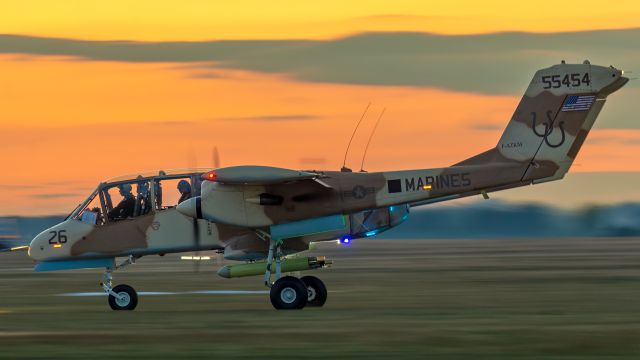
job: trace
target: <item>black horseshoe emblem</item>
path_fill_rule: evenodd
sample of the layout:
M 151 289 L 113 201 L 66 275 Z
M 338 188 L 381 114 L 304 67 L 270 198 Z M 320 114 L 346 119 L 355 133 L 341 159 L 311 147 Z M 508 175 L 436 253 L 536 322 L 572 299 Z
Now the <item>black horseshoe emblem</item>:
M 547 118 L 547 122 L 545 122 L 541 125 L 544 125 L 544 129 L 543 133 L 539 133 L 536 129 L 537 116 L 536 112 L 531 112 L 532 118 L 532 126 L 534 134 L 539 137 L 542 137 L 547 145 L 552 148 L 556 148 L 561 146 L 565 141 L 566 137 L 564 127 L 563 129 L 564 121 L 559 121 L 558 127 L 561 132 L 561 140 L 556 144 L 551 144 L 548 139 L 548 138 L 553 132 L 555 128 L 552 125 L 553 121 L 551 117 L 552 111 L 546 111 Z

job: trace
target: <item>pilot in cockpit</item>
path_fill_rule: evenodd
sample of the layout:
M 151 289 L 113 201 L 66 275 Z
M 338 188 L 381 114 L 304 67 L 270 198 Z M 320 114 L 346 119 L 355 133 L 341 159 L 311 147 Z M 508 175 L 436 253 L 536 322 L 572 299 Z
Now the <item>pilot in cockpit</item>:
M 189 183 L 189 182 L 183 179 L 178 182 L 177 188 L 181 195 L 178 201 L 178 205 L 184 201 L 192 197 L 191 187 Z
M 111 220 L 120 220 L 125 219 L 134 215 L 134 211 L 136 203 L 136 200 L 132 193 L 132 188 L 131 184 L 122 184 L 118 185 L 119 193 L 123 198 L 118 205 L 108 212 L 107 216 Z
M 144 215 L 148 213 L 151 209 L 151 198 L 149 188 L 149 182 L 142 180 L 141 175 L 136 179 L 139 180 L 137 184 L 137 192 L 136 203 L 134 211 L 134 216 Z

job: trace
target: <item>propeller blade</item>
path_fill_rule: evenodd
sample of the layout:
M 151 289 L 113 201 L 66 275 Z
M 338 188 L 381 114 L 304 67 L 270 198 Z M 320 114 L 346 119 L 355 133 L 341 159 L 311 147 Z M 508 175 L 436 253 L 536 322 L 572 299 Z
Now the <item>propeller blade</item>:
M 218 149 L 219 148 L 215 147 L 214 146 L 212 154 L 213 168 L 216 169 L 220 168 L 220 161 Z
M 196 248 L 198 249 L 196 252 L 196 256 L 199 260 L 200 258 L 200 250 L 199 252 L 201 237 L 200 239 L 200 235 L 199 220 L 195 218 L 193 219 L 194 233 L 194 237 Z M 200 261 L 195 261 L 194 268 L 194 272 L 199 272 L 199 265 Z

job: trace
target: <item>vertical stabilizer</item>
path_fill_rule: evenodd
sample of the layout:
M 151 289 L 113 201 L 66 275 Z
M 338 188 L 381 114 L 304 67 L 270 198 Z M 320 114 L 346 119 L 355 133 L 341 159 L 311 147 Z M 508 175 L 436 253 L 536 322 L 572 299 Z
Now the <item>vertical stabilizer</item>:
M 534 76 L 499 141 L 495 148 L 456 165 L 475 165 L 495 163 L 522 163 L 523 169 L 520 180 L 526 182 L 548 181 L 562 178 L 569 169 L 603 106 L 607 96 L 621 87 L 628 81 L 618 69 L 593 65 L 586 61 L 582 64 L 559 64 L 537 71 Z

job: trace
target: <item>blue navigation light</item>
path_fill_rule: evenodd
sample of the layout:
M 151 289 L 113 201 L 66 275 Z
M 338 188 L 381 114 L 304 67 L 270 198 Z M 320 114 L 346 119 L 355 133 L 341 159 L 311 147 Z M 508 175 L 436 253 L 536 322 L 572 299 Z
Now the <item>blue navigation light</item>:
M 340 238 L 340 242 L 343 244 L 350 244 L 351 240 L 352 240 L 350 236 L 346 235 L 348 236 L 344 236 Z
M 364 236 L 368 237 L 376 235 L 378 232 L 375 230 L 371 231 L 368 232 L 364 234 L 366 235 Z

